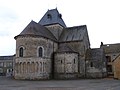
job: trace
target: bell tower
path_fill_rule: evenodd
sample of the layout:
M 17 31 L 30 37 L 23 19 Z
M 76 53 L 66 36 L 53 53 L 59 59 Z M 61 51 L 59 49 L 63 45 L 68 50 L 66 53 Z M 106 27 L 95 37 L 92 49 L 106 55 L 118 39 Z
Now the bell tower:
M 63 29 L 63 28 L 67 27 L 66 26 L 62 18 L 62 14 L 59 13 L 57 9 L 56 7 L 56 9 L 52 9 L 47 11 L 44 16 L 43 16 L 39 22 L 39 24 L 43 25 L 48 28 L 51 33 L 55 36 L 58 41 L 59 37 L 60 36 Z

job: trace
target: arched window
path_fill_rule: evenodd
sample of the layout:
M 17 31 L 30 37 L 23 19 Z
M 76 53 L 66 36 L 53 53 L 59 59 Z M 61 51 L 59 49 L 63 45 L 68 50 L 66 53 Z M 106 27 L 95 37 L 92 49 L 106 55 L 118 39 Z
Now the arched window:
M 43 48 L 41 47 L 39 47 L 38 51 L 38 55 L 39 57 L 43 57 Z
M 20 47 L 19 52 L 19 57 L 23 57 L 23 47 Z

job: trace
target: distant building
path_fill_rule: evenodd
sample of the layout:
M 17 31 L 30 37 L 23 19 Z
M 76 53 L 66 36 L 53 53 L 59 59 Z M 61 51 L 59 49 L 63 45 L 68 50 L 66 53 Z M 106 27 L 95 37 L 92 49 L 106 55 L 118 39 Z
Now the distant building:
M 104 57 L 104 53 L 103 49 L 99 49 L 93 50 L 90 49 L 90 45 L 88 33 L 86 25 L 70 27 L 67 27 L 64 22 L 62 18 L 62 16 L 58 11 L 57 9 L 51 9 L 53 10 L 48 10 L 42 18 L 38 23 L 33 21 L 31 21 L 19 35 L 15 36 L 16 44 L 16 54 L 14 62 L 15 67 L 14 68 L 14 75 L 15 79 L 53 79 L 51 78 L 58 79 L 67 79 L 84 78 L 88 77 L 97 78 L 101 78 L 106 76 L 106 68 L 105 64 L 106 62 Z M 86 54 L 87 52 L 87 56 L 86 58 Z M 90 52 L 90 57 L 89 55 Z
M 115 61 L 116 63 L 116 60 L 115 59 L 119 56 L 120 52 L 120 44 L 119 43 L 115 44 L 102 44 L 101 47 L 101 49 L 102 47 L 105 52 L 105 54 L 107 61 L 107 69 L 108 77 L 114 77 L 114 66 L 113 62 Z M 117 59 L 117 61 L 118 61 L 118 60 Z M 116 65 L 116 64 L 115 63 L 115 65 Z
M 0 56 L 0 75 L 12 76 L 13 72 L 13 60 L 14 56 Z
M 120 53 L 113 61 L 113 70 L 114 78 L 116 79 L 120 79 Z

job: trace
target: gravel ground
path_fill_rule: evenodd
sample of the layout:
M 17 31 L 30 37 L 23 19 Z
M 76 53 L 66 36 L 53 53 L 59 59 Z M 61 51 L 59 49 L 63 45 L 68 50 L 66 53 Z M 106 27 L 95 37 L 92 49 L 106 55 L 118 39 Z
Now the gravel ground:
M 120 80 L 108 79 L 85 79 L 83 80 L 84 79 L 80 80 L 52 80 L 38 81 L 34 81 L 20 80 L 16 80 L 12 78 L 0 77 L 0 90 L 120 90 Z

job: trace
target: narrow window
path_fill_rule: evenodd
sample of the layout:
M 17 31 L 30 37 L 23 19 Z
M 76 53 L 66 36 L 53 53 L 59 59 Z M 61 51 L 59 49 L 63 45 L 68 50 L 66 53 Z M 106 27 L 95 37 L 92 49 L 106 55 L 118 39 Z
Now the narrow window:
M 41 47 L 39 47 L 38 52 L 39 57 L 43 57 L 43 48 Z
M 90 66 L 93 67 L 93 62 L 92 63 L 91 61 Z
M 23 48 L 22 46 L 19 50 L 19 57 L 23 57 Z
M 76 63 L 74 58 L 74 65 Z
M 61 59 L 61 65 L 63 63 Z
M 111 57 L 110 56 L 106 56 L 107 62 L 111 62 Z

